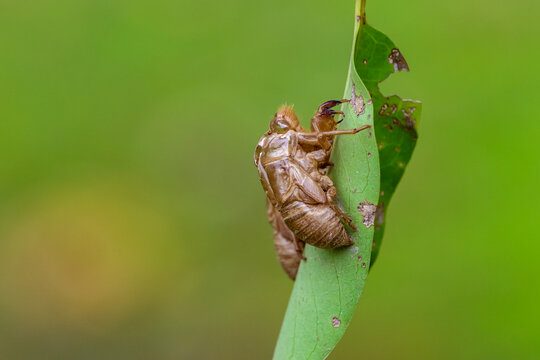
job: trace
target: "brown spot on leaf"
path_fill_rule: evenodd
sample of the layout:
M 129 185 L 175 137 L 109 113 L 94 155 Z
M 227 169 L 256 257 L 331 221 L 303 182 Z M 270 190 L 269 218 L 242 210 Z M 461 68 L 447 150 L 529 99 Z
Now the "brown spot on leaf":
M 384 116 L 388 116 L 386 115 L 385 114 L 385 113 L 389 106 L 386 102 L 385 104 L 382 105 L 379 111 L 379 115 Z
M 374 224 L 376 208 L 378 208 L 374 204 L 367 201 L 363 201 L 363 202 L 359 204 L 357 208 L 362 214 L 363 220 L 363 224 L 367 227 L 373 226 Z
M 400 71 L 404 70 L 409 71 L 409 68 L 407 63 L 400 51 L 396 48 L 393 48 L 388 58 L 389 63 L 390 63 L 394 65 L 394 71 Z
M 362 256 L 358 256 L 358 261 L 361 261 L 362 260 Z
M 366 263 L 364 263 L 366 262 L 362 263 L 361 267 L 362 265 L 362 268 L 366 268 Z
M 399 107 L 395 104 L 392 104 L 384 103 L 379 110 L 379 115 L 384 117 L 389 116 L 395 114 L 398 108 Z
M 395 149 L 396 152 L 400 152 L 400 148 L 396 146 Z
M 415 130 L 415 120 L 412 119 L 412 115 L 416 108 L 412 107 L 411 108 L 403 109 L 402 110 L 404 116 L 405 122 L 405 128 L 409 130 Z
M 341 326 L 341 320 L 338 318 L 334 316 L 332 319 L 332 326 L 336 328 Z
M 356 113 L 357 117 L 364 113 L 365 111 L 365 105 L 363 96 L 360 94 L 356 94 L 355 90 L 355 86 L 356 85 L 352 84 L 352 91 L 351 95 L 350 104 L 353 108 L 354 112 Z
M 368 159 L 370 156 L 371 158 L 371 154 L 369 151 L 367 154 Z
M 365 59 L 363 59 L 363 64 L 366 65 L 367 65 L 367 60 Z

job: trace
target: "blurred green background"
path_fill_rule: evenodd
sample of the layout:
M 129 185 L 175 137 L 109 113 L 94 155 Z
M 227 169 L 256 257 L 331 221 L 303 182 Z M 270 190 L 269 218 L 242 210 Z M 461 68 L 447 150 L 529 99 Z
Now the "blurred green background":
M 352 39 L 354 1 L 228 1 L 0 0 L 0 359 L 270 359 L 292 285 L 276 262 L 259 179 L 252 161 L 252 152 L 278 105 L 292 102 L 302 119 L 308 120 L 322 101 L 342 97 Z M 539 1 L 368 1 L 368 22 L 388 35 L 402 49 L 412 72 L 396 74 L 382 86 L 383 90 L 425 102 L 416 152 L 390 208 L 384 245 L 356 311 L 369 321 L 370 331 L 355 320 L 330 359 L 540 359 L 540 230 L 540 175 L 539 46 Z

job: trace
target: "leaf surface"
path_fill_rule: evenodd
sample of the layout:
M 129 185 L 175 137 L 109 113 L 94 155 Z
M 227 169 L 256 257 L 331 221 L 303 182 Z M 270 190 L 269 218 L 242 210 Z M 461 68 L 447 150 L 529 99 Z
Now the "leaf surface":
M 343 105 L 345 119 L 339 128 L 348 129 L 371 123 L 372 128 L 354 135 L 341 136 L 336 139 L 332 159 L 335 165 L 330 174 L 338 191 L 338 202 L 359 229 L 348 232 L 356 243 L 351 246 L 333 250 L 323 250 L 307 245 L 305 249 L 306 261 L 302 261 L 291 296 L 275 350 L 274 359 L 323 359 L 327 357 L 342 337 L 349 324 L 365 284 L 369 269 L 379 251 L 385 224 L 385 217 L 389 202 L 412 154 L 417 138 L 416 127 L 422 107 L 415 101 L 402 99 L 395 95 L 386 97 L 379 91 L 379 83 L 396 70 L 408 70 L 408 66 L 401 54 L 389 38 L 365 23 L 365 1 L 357 1 L 355 16 L 356 20 L 353 47 L 344 97 L 352 101 Z
M 379 83 L 387 78 L 396 71 L 409 71 L 407 63 L 399 50 L 387 36 L 365 23 L 360 29 L 354 49 L 354 59 L 357 71 L 359 76 L 370 93 L 374 105 L 375 129 L 379 154 L 381 181 L 381 190 L 376 220 L 371 265 L 373 265 L 380 249 L 386 222 L 386 214 L 390 201 L 411 157 L 417 141 L 417 135 L 416 126 L 419 121 L 421 113 L 421 102 L 401 99 L 398 95 L 384 96 L 379 89 Z
M 378 199 L 380 179 L 378 154 L 375 133 L 371 128 L 354 135 L 343 135 L 338 137 L 332 155 L 334 166 L 331 175 L 338 190 L 339 201 L 342 207 L 352 219 L 358 230 L 349 232 L 356 244 L 348 247 L 332 250 L 324 250 L 307 245 L 304 254 L 307 260 L 302 261 L 291 296 L 274 354 L 274 359 L 323 359 L 331 352 L 343 335 L 351 319 L 363 289 L 368 272 L 374 231 L 373 218 Z M 373 107 L 370 101 L 369 93 L 357 74 L 351 57 L 349 76 L 346 88 L 345 97 L 352 100 L 350 104 L 344 104 L 345 120 L 340 124 L 340 129 L 350 129 L 373 123 Z

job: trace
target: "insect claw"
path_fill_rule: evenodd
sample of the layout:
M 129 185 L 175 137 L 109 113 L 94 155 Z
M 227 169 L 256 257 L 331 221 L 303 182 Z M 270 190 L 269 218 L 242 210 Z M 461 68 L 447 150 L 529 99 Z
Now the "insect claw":
M 343 117 L 342 119 L 336 122 L 336 124 L 340 124 L 344 119 Z
M 342 101 L 338 100 L 329 100 L 331 101 L 327 101 L 320 105 L 314 119 L 318 119 L 319 122 L 329 121 L 334 121 L 333 117 L 338 114 L 345 116 L 344 112 L 342 111 L 333 110 L 332 108 L 340 104 L 342 104 Z
M 336 106 L 342 103 L 342 101 L 336 100 L 329 100 L 320 105 L 318 111 L 319 113 Z

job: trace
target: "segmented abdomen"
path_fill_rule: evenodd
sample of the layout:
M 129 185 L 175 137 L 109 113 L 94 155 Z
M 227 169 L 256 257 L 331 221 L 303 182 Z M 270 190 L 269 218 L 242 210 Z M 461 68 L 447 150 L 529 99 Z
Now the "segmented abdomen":
M 286 224 L 293 232 L 298 239 L 317 247 L 325 249 L 341 247 L 353 244 L 338 216 L 332 208 L 325 204 L 320 204 L 314 205 L 296 201 L 284 206 L 280 211 Z

